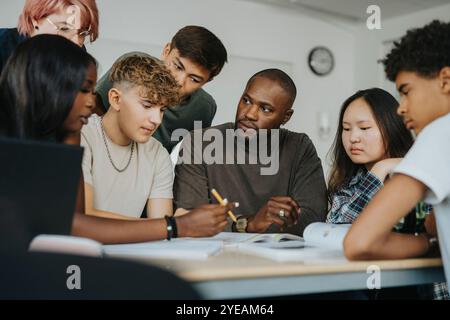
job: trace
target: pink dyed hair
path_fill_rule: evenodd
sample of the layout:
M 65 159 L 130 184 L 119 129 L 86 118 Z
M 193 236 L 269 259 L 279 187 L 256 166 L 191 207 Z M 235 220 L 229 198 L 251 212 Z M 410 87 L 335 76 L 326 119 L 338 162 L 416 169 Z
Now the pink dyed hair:
M 32 21 L 35 20 L 39 20 L 48 16 L 56 12 L 62 7 L 67 7 L 73 5 L 80 7 L 81 21 L 81 30 L 91 30 L 90 41 L 93 42 L 98 38 L 99 28 L 99 18 L 98 9 L 95 0 L 26 0 L 22 13 L 19 18 L 18 25 L 18 32 L 24 35 L 30 36 L 34 28 Z

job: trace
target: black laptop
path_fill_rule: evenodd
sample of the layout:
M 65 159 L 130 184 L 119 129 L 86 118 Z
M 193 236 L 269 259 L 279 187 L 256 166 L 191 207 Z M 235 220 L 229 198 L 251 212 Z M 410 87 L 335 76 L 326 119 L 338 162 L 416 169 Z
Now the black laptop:
M 7 216 L 11 226 L 15 228 L 19 227 L 25 230 L 30 241 L 34 236 L 41 234 L 52 234 L 69 235 L 71 230 L 73 216 L 76 202 L 77 190 L 81 172 L 82 148 L 77 146 L 70 146 L 61 144 L 24 140 L 0 138 L 0 216 Z

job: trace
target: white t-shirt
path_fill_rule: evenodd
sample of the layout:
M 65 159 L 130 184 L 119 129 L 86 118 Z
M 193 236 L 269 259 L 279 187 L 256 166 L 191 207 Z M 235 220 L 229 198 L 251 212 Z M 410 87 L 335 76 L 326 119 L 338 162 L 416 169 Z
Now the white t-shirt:
M 437 119 L 424 128 L 418 137 L 413 146 L 399 165 L 395 168 L 394 172 L 404 174 L 412 177 L 424 183 L 428 188 L 425 199 L 426 202 L 432 204 L 434 208 L 438 233 L 439 243 L 447 281 L 450 283 L 450 142 L 450 114 Z
M 83 161 L 82 165 L 84 181 L 92 186 L 94 190 L 94 208 L 99 210 L 112 212 L 131 217 L 140 217 L 143 209 L 148 199 L 162 198 L 172 199 L 173 174 L 171 161 L 168 153 L 161 143 L 152 137 L 145 144 L 135 144 L 130 164 L 125 171 L 119 172 L 115 170 L 108 156 L 103 137 L 100 119 L 98 115 L 94 114 L 89 119 L 89 123 L 82 128 L 81 144 L 84 148 Z M 105 133 L 105 137 L 114 165 L 120 169 L 124 168 L 130 159 L 131 146 L 120 146 L 112 142 Z

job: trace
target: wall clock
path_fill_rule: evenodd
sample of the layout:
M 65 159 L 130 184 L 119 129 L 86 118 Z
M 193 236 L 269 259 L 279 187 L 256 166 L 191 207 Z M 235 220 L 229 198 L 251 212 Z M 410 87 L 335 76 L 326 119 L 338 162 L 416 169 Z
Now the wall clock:
M 334 66 L 334 57 L 332 53 L 329 49 L 325 47 L 320 46 L 312 49 L 309 54 L 308 59 L 308 63 L 310 68 L 313 73 L 319 76 L 324 76 L 329 74 L 333 70 Z

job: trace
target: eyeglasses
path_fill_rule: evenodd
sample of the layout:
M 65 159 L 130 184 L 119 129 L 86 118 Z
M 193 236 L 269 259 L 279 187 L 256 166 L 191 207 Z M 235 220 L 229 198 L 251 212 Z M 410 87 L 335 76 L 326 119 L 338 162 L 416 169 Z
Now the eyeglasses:
M 88 30 L 79 31 L 82 29 L 78 29 L 72 28 L 66 25 L 56 25 L 51 19 L 47 18 L 45 19 L 57 30 L 57 34 L 61 36 L 63 36 L 69 39 L 71 39 L 75 36 L 77 36 L 82 39 L 82 43 L 84 43 L 86 38 L 87 37 L 91 35 L 90 26 Z

